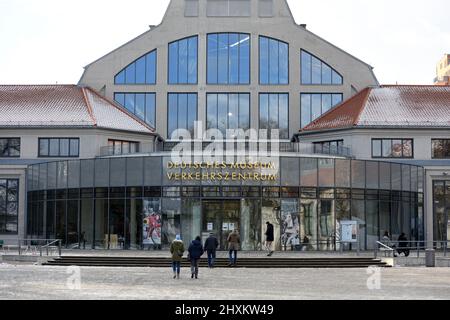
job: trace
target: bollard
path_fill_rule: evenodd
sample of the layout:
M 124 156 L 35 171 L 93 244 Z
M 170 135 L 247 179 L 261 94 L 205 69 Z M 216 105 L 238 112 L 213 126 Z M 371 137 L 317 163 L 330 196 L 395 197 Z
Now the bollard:
M 435 250 L 433 249 L 426 249 L 425 252 L 426 267 L 435 267 Z

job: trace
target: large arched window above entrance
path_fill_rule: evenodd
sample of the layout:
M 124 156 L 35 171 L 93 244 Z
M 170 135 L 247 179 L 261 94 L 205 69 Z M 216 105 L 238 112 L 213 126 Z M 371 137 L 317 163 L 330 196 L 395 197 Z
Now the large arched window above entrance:
M 304 85 L 343 85 L 343 77 L 339 73 L 326 63 L 315 56 L 307 52 L 308 51 L 301 50 L 301 83 Z
M 198 62 L 198 36 L 194 36 L 173 42 L 169 44 L 169 62 L 168 69 L 169 75 L 168 79 L 170 84 L 197 84 Z
M 208 34 L 207 41 L 207 80 L 208 84 L 250 84 L 250 35 L 242 33 L 216 33 L 214 34 Z
M 129 65 L 121 71 L 115 76 L 115 85 L 140 84 L 156 84 L 156 73 L 157 50 L 154 50 L 136 60 Z
M 282 85 L 289 84 L 289 44 L 279 40 L 261 36 L 259 38 L 259 57 L 260 61 L 259 66 L 260 80 L 260 84 L 265 85 Z

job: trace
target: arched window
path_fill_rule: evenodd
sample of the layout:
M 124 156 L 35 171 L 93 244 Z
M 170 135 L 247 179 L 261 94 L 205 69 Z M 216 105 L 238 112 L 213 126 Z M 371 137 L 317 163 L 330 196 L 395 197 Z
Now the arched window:
M 289 84 L 289 46 L 287 43 L 271 38 L 260 36 L 259 40 L 260 78 L 260 84 L 265 85 L 278 85 Z
M 207 84 L 250 84 L 250 34 L 228 33 L 216 33 L 214 34 L 209 34 L 207 40 Z
M 138 84 L 156 84 L 156 71 L 157 49 L 152 51 L 133 62 L 121 71 L 115 76 L 115 84 L 119 85 Z
M 327 64 L 318 58 L 303 50 L 301 50 L 301 83 L 305 85 L 343 85 L 343 78 L 337 71 L 332 68 Z
M 193 36 L 193 37 L 182 39 L 169 44 L 169 64 L 168 69 L 169 75 L 168 84 L 197 84 L 198 48 L 198 36 Z

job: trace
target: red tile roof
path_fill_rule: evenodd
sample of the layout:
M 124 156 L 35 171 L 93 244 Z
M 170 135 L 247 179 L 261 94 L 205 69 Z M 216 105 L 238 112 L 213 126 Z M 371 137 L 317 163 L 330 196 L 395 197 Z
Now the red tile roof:
M 450 86 L 413 86 L 387 85 L 376 88 L 367 88 L 357 94 L 328 112 L 304 128 L 301 132 L 308 132 L 359 127 L 450 127 Z
M 0 128 L 17 127 L 92 127 L 146 133 L 153 133 L 154 129 L 123 108 L 101 96 L 94 90 L 73 85 L 0 85 Z

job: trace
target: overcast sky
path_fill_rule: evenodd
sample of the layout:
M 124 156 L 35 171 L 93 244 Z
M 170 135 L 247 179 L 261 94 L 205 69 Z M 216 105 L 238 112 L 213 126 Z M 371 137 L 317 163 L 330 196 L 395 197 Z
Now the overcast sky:
M 8 0 L 0 0 L 0 84 L 32 84 L 77 83 L 86 65 L 147 30 L 149 25 L 155 25 L 161 22 L 169 0 Z M 434 77 L 436 63 L 446 52 L 450 52 L 450 3 L 446 0 L 288 0 L 297 23 L 306 23 L 311 31 L 373 66 L 375 72 L 381 84 L 431 84 Z

